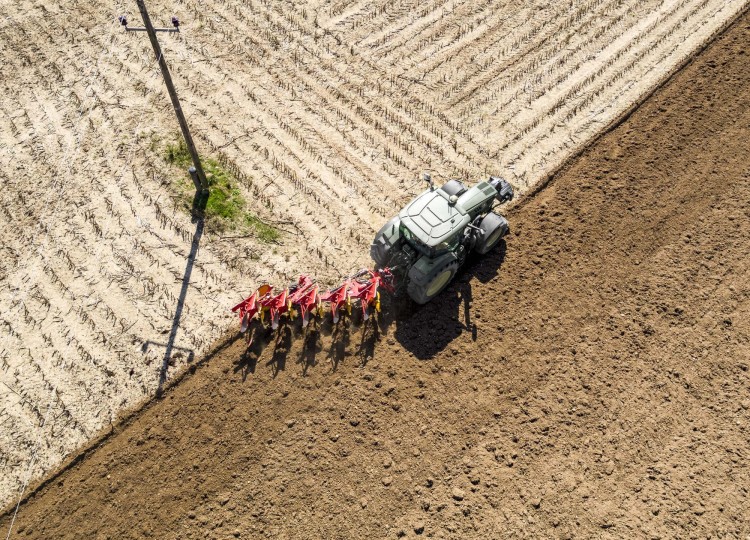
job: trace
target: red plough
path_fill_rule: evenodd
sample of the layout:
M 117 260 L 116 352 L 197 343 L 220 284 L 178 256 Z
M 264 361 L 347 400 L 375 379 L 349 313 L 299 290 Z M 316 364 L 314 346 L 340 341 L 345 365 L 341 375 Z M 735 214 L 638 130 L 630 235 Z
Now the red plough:
M 269 296 L 274 287 L 265 283 L 255 291 L 252 295 L 235 306 L 230 310 L 233 312 L 239 312 L 242 333 L 246 332 L 249 326 L 250 321 L 257 315 L 262 319 L 262 309 L 261 300 Z
M 315 315 L 322 316 L 323 311 L 321 297 L 318 286 L 308 275 L 301 275 L 294 291 L 289 295 L 289 301 L 293 306 L 297 306 L 301 315 L 303 328 L 308 326 L 311 313 Z M 297 314 L 292 313 L 293 317 Z
M 291 306 L 288 300 L 289 293 L 289 289 L 287 288 L 277 295 L 268 295 L 259 301 L 264 310 L 261 312 L 261 322 L 263 319 L 263 311 L 268 311 L 270 312 L 271 326 L 274 330 L 278 328 L 281 315 L 289 311 Z
M 352 287 L 351 298 L 359 299 L 363 315 L 364 320 L 368 320 L 370 316 L 370 308 L 373 306 L 376 312 L 380 312 L 380 296 L 379 287 L 393 294 L 394 290 L 392 283 L 393 276 L 388 268 L 374 271 L 367 270 L 360 272 L 359 277 L 355 280 L 356 286 Z
M 276 330 L 284 313 L 292 320 L 301 314 L 303 328 L 308 326 L 311 316 L 323 317 L 323 302 L 329 303 L 334 323 L 339 323 L 342 308 L 351 316 L 353 300 L 359 300 L 364 320 L 368 320 L 371 314 L 371 307 L 380 312 L 380 288 L 393 293 L 393 275 L 388 267 L 380 270 L 372 270 L 364 269 L 346 278 L 342 284 L 321 294 L 318 284 L 308 275 L 300 275 L 297 283 L 276 294 L 273 287 L 267 284 L 262 286 L 249 297 L 232 308 L 232 312 L 238 312 L 241 322 L 241 332 L 246 332 L 252 319 L 257 318 L 263 324 L 266 312 L 270 314 L 271 328 Z
M 340 311 L 343 306 L 346 309 L 347 313 L 351 315 L 351 298 L 352 278 L 347 278 L 343 284 L 321 295 L 321 301 L 329 303 L 334 323 L 338 323 L 340 316 Z

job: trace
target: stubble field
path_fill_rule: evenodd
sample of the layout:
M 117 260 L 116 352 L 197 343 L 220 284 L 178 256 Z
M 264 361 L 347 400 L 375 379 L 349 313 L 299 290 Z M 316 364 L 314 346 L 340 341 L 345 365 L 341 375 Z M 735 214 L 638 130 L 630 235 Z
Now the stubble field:
M 183 33 L 161 40 L 201 152 L 229 172 L 249 211 L 281 234 L 269 244 L 254 230 L 198 229 L 183 210 L 175 186 L 182 173 L 164 160 L 166 143 L 174 140 L 176 125 L 146 36 L 124 33 L 115 17 L 124 12 L 138 25 L 137 13 L 131 3 L 0 1 L 0 86 L 0 222 L 3 231 L 0 264 L 0 503 L 12 503 L 28 480 L 38 478 L 128 409 L 138 404 L 217 339 L 233 321 L 226 309 L 262 279 L 281 281 L 308 270 L 327 282 L 367 262 L 367 246 L 375 229 L 419 189 L 418 173 L 429 169 L 438 181 L 454 176 L 472 182 L 490 173 L 503 175 L 525 194 L 746 6 L 740 1 L 592 1 L 549 4 L 545 2 L 362 2 L 358 3 L 210 2 L 151 3 L 152 18 L 164 24 L 173 13 L 183 21 Z

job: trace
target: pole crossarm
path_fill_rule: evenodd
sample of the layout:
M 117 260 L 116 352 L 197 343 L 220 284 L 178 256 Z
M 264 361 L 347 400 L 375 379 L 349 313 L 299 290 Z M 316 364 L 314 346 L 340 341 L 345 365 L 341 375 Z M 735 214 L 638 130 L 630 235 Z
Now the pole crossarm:
M 154 28 L 153 31 L 156 32 L 162 32 L 175 33 L 180 31 L 179 28 Z M 127 26 L 129 27 L 125 27 L 125 30 L 130 32 L 149 31 L 144 27 L 133 27 Z

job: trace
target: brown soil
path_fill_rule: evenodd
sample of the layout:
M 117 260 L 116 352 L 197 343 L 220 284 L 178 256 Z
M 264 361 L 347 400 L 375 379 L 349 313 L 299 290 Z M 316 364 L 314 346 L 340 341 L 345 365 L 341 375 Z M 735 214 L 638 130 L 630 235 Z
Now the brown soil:
M 642 537 L 743 536 L 750 533 L 750 443 L 750 359 L 750 158 L 750 18 L 747 14 L 630 117 L 557 175 L 546 189 L 511 213 L 513 234 L 503 249 L 473 263 L 437 301 L 420 309 L 408 308 L 378 330 L 360 326 L 301 337 L 290 330 L 261 350 L 245 351 L 242 340 L 232 339 L 180 383 L 105 438 L 101 444 L 37 490 L 21 505 L 13 535 L 43 538 L 226 538 L 230 537 L 371 538 L 421 535 L 442 538 L 490 538 L 510 536 Z M 0 530 L 8 531 L 10 512 L 0 520 Z

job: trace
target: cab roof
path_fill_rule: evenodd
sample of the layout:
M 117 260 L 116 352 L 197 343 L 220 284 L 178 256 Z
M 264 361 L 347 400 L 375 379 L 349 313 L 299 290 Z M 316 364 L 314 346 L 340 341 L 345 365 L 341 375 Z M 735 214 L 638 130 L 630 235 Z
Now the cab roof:
M 450 204 L 449 196 L 439 189 L 425 191 L 408 204 L 399 214 L 400 220 L 418 240 L 430 247 L 434 247 L 451 238 L 458 232 L 464 229 L 471 219 L 469 215 L 460 206 Z

